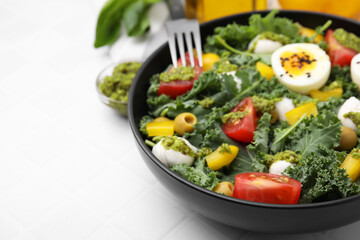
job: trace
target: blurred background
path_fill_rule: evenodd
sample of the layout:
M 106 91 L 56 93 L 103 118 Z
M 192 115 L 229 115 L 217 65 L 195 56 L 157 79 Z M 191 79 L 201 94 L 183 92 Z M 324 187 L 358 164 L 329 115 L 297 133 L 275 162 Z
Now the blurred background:
M 360 1 L 346 0 L 339 1 L 337 0 L 319 0 L 315 1 L 311 0 L 244 0 L 241 1 L 237 0 L 222 0 L 220 5 L 218 0 L 185 0 L 186 8 L 186 14 L 188 18 L 198 18 L 200 22 L 204 22 L 224 16 L 248 11 L 272 9 L 302 10 L 315 11 L 339 15 L 350 18 L 359 19 Z

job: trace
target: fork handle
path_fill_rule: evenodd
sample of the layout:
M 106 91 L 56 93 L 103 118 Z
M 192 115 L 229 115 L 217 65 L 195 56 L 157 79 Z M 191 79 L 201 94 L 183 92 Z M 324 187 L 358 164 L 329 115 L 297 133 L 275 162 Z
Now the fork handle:
M 166 0 L 167 3 L 170 10 L 171 18 L 174 19 L 178 19 L 185 18 L 185 15 L 183 5 L 181 0 Z

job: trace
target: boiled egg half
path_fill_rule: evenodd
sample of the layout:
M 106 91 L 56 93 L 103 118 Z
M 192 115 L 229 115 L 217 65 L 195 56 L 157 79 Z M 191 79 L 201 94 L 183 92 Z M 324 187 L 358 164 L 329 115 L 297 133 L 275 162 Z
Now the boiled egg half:
M 353 57 L 351 63 L 351 77 L 353 82 L 357 84 L 360 89 L 360 53 L 359 53 Z
M 326 82 L 330 74 L 331 64 L 329 57 L 318 45 L 309 43 L 296 43 L 294 44 L 289 44 L 279 48 L 272 54 L 271 61 L 273 70 L 279 81 L 293 91 L 302 94 L 308 94 L 311 89 L 320 89 Z

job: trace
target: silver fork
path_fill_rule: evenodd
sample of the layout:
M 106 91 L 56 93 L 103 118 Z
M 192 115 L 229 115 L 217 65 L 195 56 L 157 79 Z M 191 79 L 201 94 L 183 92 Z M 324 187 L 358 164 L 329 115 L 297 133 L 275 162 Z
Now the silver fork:
M 173 66 L 177 68 L 177 58 L 176 41 L 179 49 L 180 57 L 183 66 L 187 65 L 186 64 L 185 59 L 185 51 L 184 42 L 183 38 L 185 37 L 186 44 L 187 50 L 189 54 L 191 65 L 194 68 L 195 64 L 193 49 L 192 37 L 193 35 L 197 55 L 198 57 L 199 64 L 202 68 L 202 55 L 201 38 L 199 24 L 197 20 L 186 20 L 182 4 L 180 0 L 167 0 L 172 18 L 178 20 L 171 20 L 166 22 L 166 27 L 168 36 L 168 40 Z

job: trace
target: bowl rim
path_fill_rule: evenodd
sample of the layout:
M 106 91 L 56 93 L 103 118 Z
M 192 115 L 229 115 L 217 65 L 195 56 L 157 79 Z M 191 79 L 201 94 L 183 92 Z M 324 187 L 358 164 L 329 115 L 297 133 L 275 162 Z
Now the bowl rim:
M 133 103 L 135 91 L 135 85 L 142 80 L 139 76 L 143 74 L 145 67 L 153 62 L 153 59 L 169 45 L 165 42 L 146 59 L 143 63 L 132 83 L 129 94 L 128 107 L 128 120 L 135 139 L 141 149 L 146 156 L 163 171 L 172 178 L 193 189 L 209 196 L 234 204 L 242 204 L 251 207 L 271 209 L 289 210 L 308 209 L 331 207 L 356 201 L 360 201 L 360 194 L 340 199 L 323 202 L 302 204 L 277 204 L 263 203 L 239 199 L 221 194 L 219 194 L 195 184 L 178 175 L 163 164 L 154 156 L 149 148 L 145 143 L 139 130 L 133 114 Z M 313 11 L 293 10 L 279 10 L 279 14 L 283 13 L 288 14 L 297 14 L 318 15 L 324 17 L 347 22 L 360 26 L 360 22 L 355 20 L 336 15 Z M 263 11 L 256 11 L 240 13 L 209 21 L 201 24 L 200 27 L 205 27 L 208 25 L 216 24 L 216 22 L 246 15 L 257 14 L 266 14 L 270 12 L 270 10 L 265 10 Z

